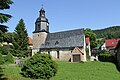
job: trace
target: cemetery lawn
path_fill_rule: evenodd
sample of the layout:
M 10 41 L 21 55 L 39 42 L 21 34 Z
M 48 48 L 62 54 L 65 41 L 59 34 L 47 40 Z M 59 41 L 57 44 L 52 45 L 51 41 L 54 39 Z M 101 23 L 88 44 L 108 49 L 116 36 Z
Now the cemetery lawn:
M 75 63 L 60 61 L 56 61 L 58 65 L 58 71 L 56 75 L 56 76 L 53 77 L 49 80 L 120 80 L 120 72 L 118 72 L 115 65 L 111 63 L 105 62 L 93 62 L 79 63 Z M 15 65 L 1 65 L 3 72 L 0 72 L 0 76 L 0 80 L 4 80 L 8 79 L 6 80 L 34 80 L 29 78 L 25 78 L 19 73 L 21 72 L 21 68 Z M 1 79 L 2 78 L 6 78 L 6 79 Z

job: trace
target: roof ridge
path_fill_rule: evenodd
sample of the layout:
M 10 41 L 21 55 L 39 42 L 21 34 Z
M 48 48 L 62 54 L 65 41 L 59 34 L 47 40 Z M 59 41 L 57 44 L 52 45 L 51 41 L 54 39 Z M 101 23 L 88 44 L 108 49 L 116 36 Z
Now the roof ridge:
M 62 31 L 50 33 L 51 34 L 57 33 L 68 32 L 80 30 L 84 30 L 84 28 L 80 28 L 82 29 L 78 29 L 70 30 Z

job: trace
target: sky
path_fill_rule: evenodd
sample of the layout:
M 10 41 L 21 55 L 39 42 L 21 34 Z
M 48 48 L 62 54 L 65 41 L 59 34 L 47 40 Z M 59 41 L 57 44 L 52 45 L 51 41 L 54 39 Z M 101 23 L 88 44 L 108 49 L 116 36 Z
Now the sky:
M 32 32 L 34 31 L 35 27 L 35 22 L 39 15 L 39 12 L 42 6 L 42 5 L 46 12 L 45 11 L 46 16 L 49 21 L 50 25 L 49 23 L 50 32 L 56 32 L 70 30 L 84 28 L 89 28 L 93 30 L 106 28 L 112 26 L 120 26 L 120 0 L 11 0 L 15 3 L 13 4 L 12 4 L 10 9 L 2 11 L 3 13 L 7 13 L 12 15 L 13 17 L 8 21 L 9 22 L 4 24 L 8 26 L 9 26 L 9 32 L 13 32 L 14 31 L 16 26 L 19 22 L 21 18 L 24 20 L 26 28 L 30 37 L 32 37 Z

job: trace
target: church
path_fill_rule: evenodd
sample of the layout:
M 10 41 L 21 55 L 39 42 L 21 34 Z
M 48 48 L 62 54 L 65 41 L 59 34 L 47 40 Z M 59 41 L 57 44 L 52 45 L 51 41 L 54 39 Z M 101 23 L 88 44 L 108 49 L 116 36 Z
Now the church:
M 90 43 L 89 38 L 85 38 L 84 29 L 79 29 L 64 31 L 52 33 L 49 32 L 49 24 L 48 20 L 45 15 L 45 11 L 43 7 L 42 7 L 39 12 L 39 16 L 36 20 L 35 25 L 35 30 L 33 32 L 33 44 L 32 55 L 34 55 L 36 53 L 46 53 L 51 55 L 52 57 L 52 59 L 56 60 L 60 60 L 74 62 L 84 61 L 88 60 L 86 58 L 86 48 L 88 48 L 89 50 L 88 55 L 91 56 L 90 50 Z

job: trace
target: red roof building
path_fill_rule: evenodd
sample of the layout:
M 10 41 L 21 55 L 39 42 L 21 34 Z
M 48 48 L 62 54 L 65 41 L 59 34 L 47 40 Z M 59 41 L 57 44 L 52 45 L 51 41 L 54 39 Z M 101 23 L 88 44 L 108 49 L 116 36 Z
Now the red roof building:
M 28 39 L 29 43 L 28 49 L 31 49 L 32 51 L 33 45 L 32 41 L 33 43 L 32 38 L 29 37 Z M 32 52 L 31 51 L 31 53 L 32 53 Z
M 34 44 L 32 42 L 32 38 L 29 37 L 29 44 Z
M 105 40 L 105 41 L 106 48 L 113 47 L 111 48 L 115 48 L 117 44 L 120 39 L 107 39 L 109 40 Z

